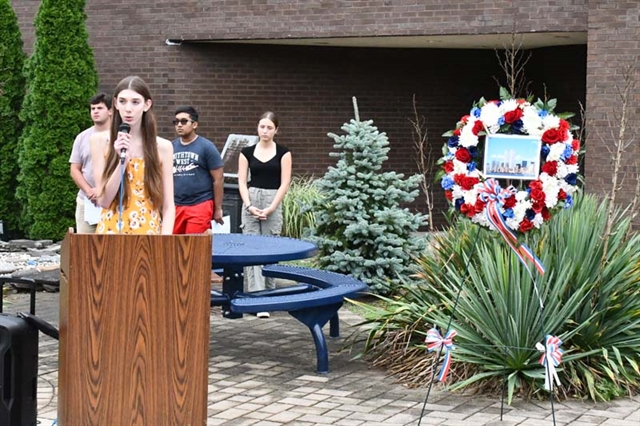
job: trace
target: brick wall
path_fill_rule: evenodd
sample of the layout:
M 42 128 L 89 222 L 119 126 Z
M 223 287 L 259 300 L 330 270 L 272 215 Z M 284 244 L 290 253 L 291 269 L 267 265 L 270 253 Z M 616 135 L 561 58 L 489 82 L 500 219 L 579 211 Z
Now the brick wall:
M 620 117 L 622 104 L 618 92 L 625 87 L 625 77 L 630 76 L 635 83 L 627 109 L 629 120 L 626 127 L 626 141 L 636 141 L 627 148 L 623 158 L 622 169 L 618 175 L 618 182 L 622 185 L 618 195 L 621 206 L 629 203 L 632 199 L 640 168 L 638 161 L 640 150 L 638 146 L 640 139 L 640 90 L 640 1 L 635 0 L 599 1 L 589 0 L 589 18 L 587 80 L 588 139 L 586 145 L 588 152 L 586 160 L 589 173 L 586 185 L 590 191 L 601 195 L 612 190 L 612 169 L 608 149 L 614 148 L 614 143 L 618 138 L 620 123 L 616 117 Z M 628 72 L 635 65 L 635 72 Z
M 332 140 L 325 135 L 329 132 L 340 133 L 340 126 L 353 117 L 351 96 L 358 97 L 361 119 L 373 119 L 381 131 L 387 132 L 392 145 L 387 167 L 405 173 L 415 173 L 411 127 L 408 120 L 412 115 L 412 95 L 416 95 L 420 113 L 426 117 L 428 130 L 435 154 L 439 155 L 444 140 L 440 135 L 454 126 L 459 117 L 467 113 L 473 101 L 482 97 L 497 97 L 498 89 L 493 77 L 502 75 L 492 50 L 401 49 L 368 49 L 196 43 L 167 47 L 164 41 L 172 25 L 185 29 L 202 28 L 196 6 L 205 2 L 142 1 L 136 12 L 127 2 L 98 2 L 89 0 L 87 5 L 88 27 L 103 90 L 110 93 L 121 78 L 131 74 L 140 74 L 151 86 L 161 135 L 172 139 L 174 130 L 170 124 L 175 106 L 189 102 L 201 111 L 200 133 L 212 139 L 221 150 L 228 133 L 254 133 L 257 118 L 264 110 L 274 110 L 280 116 L 281 126 L 277 141 L 293 149 L 295 174 L 322 174 L 333 162 L 328 155 L 332 148 Z M 540 97 L 545 83 L 549 94 L 558 98 L 560 110 L 574 110 L 579 100 L 584 100 L 586 49 L 580 46 L 534 49 L 527 73 Z M 541 29 L 554 29 L 560 20 L 570 27 L 584 30 L 584 11 L 576 11 L 584 1 L 539 1 L 525 13 L 540 16 L 550 14 Z M 457 2 L 474 11 L 484 23 L 483 31 L 499 31 L 499 17 L 513 16 L 513 11 L 505 12 L 508 2 L 476 2 Z M 364 3 L 379 5 L 379 10 L 391 10 L 384 3 L 392 4 L 398 19 L 413 15 L 413 8 L 443 11 L 437 15 L 460 20 L 461 11 L 435 6 L 436 2 L 394 2 L 353 2 L 355 10 Z M 208 22 L 210 34 L 218 36 L 234 17 L 232 1 L 206 2 L 216 6 L 215 17 Z M 33 43 L 32 21 L 38 2 L 14 1 L 25 37 L 26 48 L 30 50 Z M 320 2 L 302 2 L 309 7 L 296 9 L 275 1 L 277 13 L 296 12 L 301 17 L 304 10 L 313 22 L 307 35 L 315 34 L 321 21 L 312 5 Z M 257 37 L 258 10 L 248 6 L 246 24 Z M 435 193 L 439 211 L 445 209 L 445 201 L 436 183 Z M 477 31 L 459 20 L 455 30 Z M 450 22 L 429 27 L 435 32 L 451 26 Z M 274 18 L 268 13 L 262 17 L 267 29 Z M 322 11 L 340 2 L 322 1 Z M 576 12 L 568 15 L 558 9 L 560 5 Z M 339 31 L 347 31 L 344 23 Z M 241 4 L 265 3 L 254 1 Z
M 131 6 L 129 10 L 142 16 L 146 12 L 157 13 L 172 7 L 175 20 L 168 22 L 167 32 L 174 38 L 201 39 L 260 39 L 281 38 L 443 34 L 477 34 L 510 33 L 514 22 L 518 23 L 520 32 L 541 31 L 584 31 L 587 18 L 586 0 L 474 0 L 459 0 L 455 2 L 447 2 L 439 0 L 292 0 L 245 1 L 232 0 L 177 2 L 159 2 L 147 7 Z
M 587 0 L 459 0 L 450 2 L 439 0 L 191 0 L 142 0 L 134 2 L 127 0 L 113 0 L 109 1 L 87 0 L 86 10 L 91 21 L 103 23 L 93 35 L 115 38 L 114 31 L 120 34 L 155 35 L 160 38 L 213 39 L 253 39 L 327 37 L 350 37 L 394 35 L 455 34 L 480 34 L 511 33 L 515 21 L 520 32 L 573 31 L 585 31 L 587 23 Z M 40 1 L 28 0 L 11 0 L 19 14 L 38 7 Z

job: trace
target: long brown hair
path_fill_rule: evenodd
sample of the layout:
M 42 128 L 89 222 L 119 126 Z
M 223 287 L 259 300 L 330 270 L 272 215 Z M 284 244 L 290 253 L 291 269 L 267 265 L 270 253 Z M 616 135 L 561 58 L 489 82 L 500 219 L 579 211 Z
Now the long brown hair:
M 145 193 L 153 204 L 161 213 L 163 204 L 163 186 L 161 168 L 157 144 L 157 134 L 156 121 L 152 106 L 142 115 L 141 128 L 143 147 L 144 171 L 144 183 Z M 112 122 L 110 132 L 110 141 L 116 141 L 119 127 L 122 123 L 122 119 L 119 113 L 115 108 L 119 93 L 126 89 L 134 91 L 142 96 L 145 101 L 152 99 L 148 85 L 138 76 L 129 76 L 119 82 L 114 92 L 112 111 Z M 100 191 L 104 192 L 108 177 L 114 172 L 119 165 L 119 154 L 115 150 L 112 143 L 110 143 L 103 175 L 103 184 Z M 127 206 L 129 199 L 129 185 L 123 185 L 124 189 L 123 198 L 123 206 Z M 119 203 L 120 189 L 111 204 L 110 209 L 115 211 Z

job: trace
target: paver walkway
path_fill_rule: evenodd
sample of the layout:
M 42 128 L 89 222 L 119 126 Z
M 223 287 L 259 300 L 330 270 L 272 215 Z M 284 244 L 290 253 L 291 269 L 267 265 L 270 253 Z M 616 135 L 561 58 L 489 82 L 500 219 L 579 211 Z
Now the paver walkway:
M 285 313 L 274 313 L 270 319 L 261 319 L 251 316 L 238 320 L 222 319 L 219 310 L 212 309 L 211 322 L 208 425 L 254 425 L 258 426 L 295 425 L 417 425 L 426 391 L 422 389 L 408 389 L 395 383 L 379 369 L 371 368 L 363 361 L 351 359 L 354 355 L 340 349 L 344 340 L 329 341 L 331 373 L 324 375 L 315 374 L 315 348 L 308 329 Z M 431 394 L 421 425 L 518 425 L 544 426 L 553 424 L 548 402 L 525 403 L 518 401 L 507 407 L 500 422 L 500 400 L 465 396 L 439 391 Z M 622 398 L 611 403 L 595 403 L 570 401 L 555 404 L 557 425 L 584 425 L 640 426 L 640 397 Z M 49 426 L 56 417 L 57 369 L 58 342 L 41 334 L 38 391 L 40 425 Z M 37 314 L 57 326 L 59 294 L 39 292 L 37 299 Z M 28 294 L 8 294 L 5 310 L 11 312 L 28 310 Z M 342 336 L 347 336 L 358 319 L 343 308 L 341 315 Z

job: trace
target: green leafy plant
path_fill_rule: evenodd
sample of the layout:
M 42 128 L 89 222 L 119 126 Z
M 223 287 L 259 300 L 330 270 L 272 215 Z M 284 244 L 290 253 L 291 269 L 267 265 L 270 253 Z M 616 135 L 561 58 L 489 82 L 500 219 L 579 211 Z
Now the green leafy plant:
M 9 0 L 0 0 L 0 64 L 0 217 L 13 236 L 19 229 L 20 204 L 15 196 L 19 168 L 16 160 L 18 155 L 18 141 L 23 127 L 19 114 L 25 94 L 25 78 L 23 74 L 23 69 L 26 56 L 23 51 L 23 45 L 17 19 Z
M 312 229 L 316 226 L 316 214 L 310 207 L 312 203 L 321 203 L 322 195 L 313 178 L 307 177 L 294 177 L 282 204 L 283 212 L 283 225 L 282 234 L 289 237 L 296 238 L 301 238 Z
M 424 247 L 424 240 L 414 234 L 425 222 L 425 216 L 411 212 L 400 204 L 414 201 L 419 192 L 418 184 L 422 176 L 415 175 L 405 179 L 403 175 L 391 171 L 381 172 L 382 166 L 387 159 L 389 141 L 385 133 L 380 133 L 371 121 L 360 121 L 354 99 L 355 118 L 342 126 L 345 135 L 328 134 L 335 140 L 334 147 L 339 151 L 330 154 L 339 159 L 335 167 L 330 167 L 326 174 L 316 182 L 324 198 L 312 204 L 311 208 L 316 212 L 316 226 L 309 237 L 318 245 L 318 266 L 324 269 L 352 275 L 368 284 L 373 292 L 386 293 L 394 292 L 400 276 L 405 275 L 411 262 L 411 255 L 419 254 Z
M 28 90 L 20 116 L 26 124 L 20 141 L 18 162 L 20 169 L 17 197 L 23 202 L 22 225 L 30 238 L 60 239 L 69 227 L 74 224 L 75 186 L 69 175 L 69 156 L 75 136 L 91 124 L 87 101 L 95 93 L 98 81 L 92 50 L 88 43 L 88 35 L 85 25 L 84 0 L 43 0 L 35 19 L 36 40 L 33 55 L 26 63 Z
M 427 330 L 435 324 L 444 333 L 449 323 L 458 333 L 455 342 L 451 380 L 453 389 L 468 387 L 490 391 L 500 389 L 503 379 L 507 381 L 509 400 L 516 394 L 530 396 L 540 392 L 545 372 L 538 362 L 540 354 L 534 347 L 548 333 L 562 338 L 565 352 L 558 374 L 564 386 L 557 388 L 560 393 L 603 400 L 640 390 L 638 363 L 640 359 L 640 238 L 630 232 L 630 218 L 617 209 L 613 230 L 608 242 L 610 249 L 605 256 L 603 232 L 606 226 L 608 205 L 588 195 L 578 199 L 573 209 L 563 211 L 539 232 L 529 236 L 527 243 L 540 256 L 548 272 L 535 281 L 545 307 L 541 312 L 536 291 L 528 274 L 497 235 L 461 220 L 436 239 L 434 248 L 415 264 L 419 284 L 403 284 L 401 297 L 389 299 L 386 308 L 372 308 L 367 317 L 373 327 L 366 337 L 365 354 L 414 386 L 425 384 L 431 379 L 433 356 L 426 353 L 423 341 Z M 463 289 L 456 304 L 459 288 Z

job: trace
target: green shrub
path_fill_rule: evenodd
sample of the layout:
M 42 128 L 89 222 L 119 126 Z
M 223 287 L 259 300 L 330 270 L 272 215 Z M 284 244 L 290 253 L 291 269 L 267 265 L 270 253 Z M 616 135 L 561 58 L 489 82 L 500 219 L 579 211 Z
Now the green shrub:
M 381 171 L 384 162 L 388 159 L 389 143 L 386 134 L 378 131 L 371 121 L 360 121 L 356 109 L 356 118 L 343 125 L 344 135 L 328 134 L 335 140 L 334 147 L 339 151 L 329 154 L 339 159 L 335 167 L 330 167 L 326 174 L 317 182 L 324 198 L 312 204 L 311 208 L 316 212 L 316 225 L 310 237 L 318 246 L 318 266 L 324 269 L 352 275 L 368 284 L 374 293 L 392 293 L 411 263 L 411 256 L 420 253 L 424 248 L 424 240 L 414 234 L 425 222 L 425 217 L 403 208 L 400 204 L 412 202 L 418 194 L 418 184 L 423 176 L 415 175 L 405 179 L 403 175 L 392 171 L 385 172 Z
M 91 125 L 87 102 L 97 89 L 97 75 L 85 25 L 84 0 L 43 0 L 35 19 L 35 29 L 36 39 L 33 56 L 27 62 L 27 80 L 28 90 L 21 115 L 25 125 L 19 148 L 19 177 L 18 196 L 23 204 L 22 224 L 30 238 L 60 239 L 74 222 L 75 197 L 77 189 L 69 175 L 69 157 L 75 135 Z
M 0 218 L 13 235 L 19 228 L 19 219 L 21 207 L 15 196 L 19 168 L 16 160 L 18 156 L 18 142 L 22 128 L 22 123 L 19 118 L 19 114 L 25 94 L 25 79 L 23 73 L 25 58 L 18 22 L 9 0 L 0 0 L 0 64 Z
M 548 271 L 536 280 L 544 305 L 544 314 L 540 311 L 536 291 L 529 276 L 498 235 L 461 221 L 435 240 L 435 247 L 416 264 L 420 285 L 404 285 L 402 298 L 390 300 L 387 308 L 372 310 L 374 327 L 368 337 L 365 352 L 414 385 L 426 384 L 430 380 L 432 355 L 427 355 L 423 342 L 427 330 L 434 324 L 445 332 L 459 288 L 464 286 L 450 326 L 457 331 L 451 378 L 454 389 L 472 386 L 486 390 L 499 390 L 503 377 L 507 380 L 509 400 L 517 393 L 530 396 L 539 392 L 544 382 L 544 370 L 538 363 L 540 354 L 535 348 L 536 342 L 542 342 L 546 333 L 561 337 L 565 354 L 558 373 L 563 384 L 557 392 L 600 400 L 607 400 L 618 395 L 637 392 L 640 387 L 640 237 L 630 233 L 630 218 L 617 210 L 607 253 L 603 236 L 607 218 L 607 204 L 590 195 L 578 199 L 573 209 L 562 211 L 537 233 L 528 236 L 527 244 L 538 254 Z
M 292 181 L 288 191 L 283 201 L 283 227 L 282 234 L 289 237 L 296 238 L 300 238 L 309 233 L 311 229 L 315 228 L 316 222 L 316 215 L 314 211 L 310 209 L 311 203 L 318 203 L 322 196 L 314 180 L 308 177 L 296 177 Z

